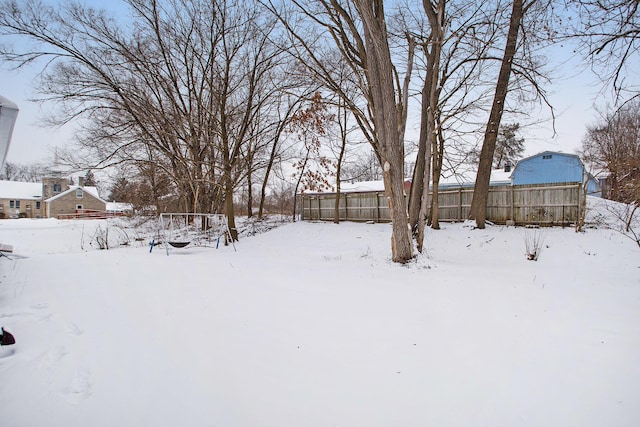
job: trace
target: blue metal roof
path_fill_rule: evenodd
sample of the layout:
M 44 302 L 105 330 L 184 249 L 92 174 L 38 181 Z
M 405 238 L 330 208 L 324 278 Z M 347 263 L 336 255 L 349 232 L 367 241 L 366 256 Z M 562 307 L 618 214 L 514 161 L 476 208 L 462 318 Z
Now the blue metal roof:
M 573 182 L 582 182 L 584 169 L 582 162 L 577 155 L 549 151 L 545 151 L 518 161 L 513 171 L 512 178 L 514 185 L 545 184 L 550 183 Z

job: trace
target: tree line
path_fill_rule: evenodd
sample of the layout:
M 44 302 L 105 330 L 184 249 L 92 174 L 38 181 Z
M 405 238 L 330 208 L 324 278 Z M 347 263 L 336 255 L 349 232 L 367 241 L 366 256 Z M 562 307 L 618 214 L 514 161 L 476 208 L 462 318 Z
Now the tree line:
M 36 83 L 40 101 L 56 105 L 53 124 L 75 123 L 79 145 L 61 157 L 76 168 L 117 170 L 114 188 L 120 195 L 136 194 L 141 203 L 161 211 L 226 212 L 234 240 L 237 202 L 242 200 L 248 214 L 263 215 L 273 182 L 292 182 L 292 188 L 273 190 L 270 194 L 334 188 L 340 192 L 340 181 L 373 177 L 383 179 L 392 219 L 392 260 L 405 263 L 413 257 L 414 240 L 422 252 L 425 227 L 438 228 L 437 191 L 440 176 L 473 161 L 478 169 L 471 215 L 479 228 L 484 228 L 490 170 L 497 164 L 514 161 L 522 151 L 518 120 L 532 103 L 545 106 L 554 114 L 545 87 L 551 81 L 543 57 L 546 48 L 561 41 L 576 43 L 603 79 L 623 101 L 637 95 L 627 64 L 636 54 L 635 0 L 562 1 L 520 0 L 485 2 L 454 0 L 395 1 L 369 0 L 206 0 L 122 0 L 126 14 L 116 15 L 72 1 L 52 7 L 38 0 L 0 1 L 0 56 L 18 69 L 36 62 L 44 67 Z M 407 158 L 412 165 L 412 187 L 406 204 L 404 190 Z M 409 142 L 407 125 L 417 121 L 417 139 Z

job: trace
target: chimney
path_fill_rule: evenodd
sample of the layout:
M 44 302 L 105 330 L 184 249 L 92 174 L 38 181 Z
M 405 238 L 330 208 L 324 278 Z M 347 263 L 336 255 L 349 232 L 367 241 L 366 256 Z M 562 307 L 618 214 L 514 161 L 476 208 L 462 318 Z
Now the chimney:
M 510 162 L 508 160 L 506 163 L 505 161 L 504 168 L 504 172 L 511 172 L 511 167 L 512 167 Z
M 85 186 L 84 185 L 84 177 L 78 177 L 78 185 L 81 187 Z

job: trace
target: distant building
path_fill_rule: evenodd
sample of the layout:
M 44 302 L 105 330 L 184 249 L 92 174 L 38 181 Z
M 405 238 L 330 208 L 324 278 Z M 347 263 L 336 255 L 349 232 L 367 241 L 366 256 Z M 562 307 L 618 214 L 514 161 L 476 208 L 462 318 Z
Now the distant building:
M 87 211 L 105 212 L 107 203 L 100 198 L 97 188 L 92 186 L 84 186 L 82 177 L 78 178 L 77 184 L 71 179 L 67 177 L 52 176 L 43 178 L 42 183 L 33 183 L 10 181 L 0 181 L 0 218 L 43 218 L 69 216 L 81 214 Z
M 30 218 L 40 218 L 44 217 L 44 207 L 42 195 L 42 184 L 36 183 L 9 181 L 0 181 L 0 218 L 17 218 L 21 217 Z

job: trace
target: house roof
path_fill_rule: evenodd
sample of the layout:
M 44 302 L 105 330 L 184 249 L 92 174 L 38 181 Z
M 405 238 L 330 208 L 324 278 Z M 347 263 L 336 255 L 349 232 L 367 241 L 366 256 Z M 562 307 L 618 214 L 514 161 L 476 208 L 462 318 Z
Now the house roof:
M 80 186 L 74 185 L 67 190 L 50 198 L 45 200 L 46 203 L 49 203 L 70 193 L 74 192 L 78 189 L 82 189 L 85 192 L 89 194 L 100 201 L 106 204 L 107 202 L 101 199 L 98 192 L 97 188 L 92 186 L 86 186 L 82 187 Z
M 579 156 L 577 154 L 567 153 L 557 151 L 553 151 L 548 150 L 541 152 L 526 157 L 519 160 L 514 167 L 515 168 L 516 167 L 518 163 L 524 162 L 530 159 L 544 155 L 550 154 L 576 158 L 580 160 L 581 160 Z
M 42 184 L 38 183 L 11 181 L 0 180 L 0 198 L 9 199 L 34 200 L 42 198 Z

